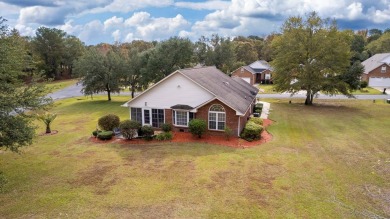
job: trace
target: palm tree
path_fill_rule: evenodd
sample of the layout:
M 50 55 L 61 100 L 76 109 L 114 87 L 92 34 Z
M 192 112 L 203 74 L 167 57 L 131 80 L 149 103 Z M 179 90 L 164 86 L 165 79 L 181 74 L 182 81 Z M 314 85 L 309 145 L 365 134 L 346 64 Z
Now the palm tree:
M 57 116 L 56 114 L 52 114 L 48 112 L 46 112 L 46 113 L 38 115 L 38 119 L 44 122 L 46 126 L 46 133 L 51 133 L 50 125 L 54 120 Z

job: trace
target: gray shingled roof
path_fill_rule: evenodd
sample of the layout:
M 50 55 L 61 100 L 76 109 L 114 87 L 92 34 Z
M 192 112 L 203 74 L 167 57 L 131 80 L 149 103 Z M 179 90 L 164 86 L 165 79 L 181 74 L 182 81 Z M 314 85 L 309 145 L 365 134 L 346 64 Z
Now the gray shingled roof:
M 387 61 L 390 56 L 390 53 L 383 53 L 379 54 L 376 54 L 363 62 L 362 63 L 362 64 L 364 67 L 365 68 L 364 73 L 367 74 L 373 70 L 380 66 L 385 62 L 383 61 Z M 389 64 L 388 62 L 387 64 Z
M 244 114 L 247 110 L 250 105 L 258 92 L 258 89 L 250 85 L 241 79 L 239 78 L 232 78 L 228 76 L 213 66 L 213 67 L 192 68 L 188 69 L 182 69 L 178 71 L 202 86 L 214 94 L 221 101 L 228 105 L 232 108 L 240 113 Z

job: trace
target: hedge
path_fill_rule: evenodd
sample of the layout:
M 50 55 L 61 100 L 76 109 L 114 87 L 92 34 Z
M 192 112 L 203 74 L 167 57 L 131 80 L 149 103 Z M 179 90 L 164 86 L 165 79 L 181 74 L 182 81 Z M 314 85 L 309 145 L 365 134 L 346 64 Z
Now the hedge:
M 248 141 L 250 141 L 257 140 L 261 138 L 261 133 L 263 130 L 263 126 L 259 125 L 252 121 L 248 121 L 244 129 L 241 133 L 240 137 Z
M 113 131 L 103 131 L 99 133 L 98 133 L 97 137 L 101 140 L 108 140 L 112 139 L 113 133 Z

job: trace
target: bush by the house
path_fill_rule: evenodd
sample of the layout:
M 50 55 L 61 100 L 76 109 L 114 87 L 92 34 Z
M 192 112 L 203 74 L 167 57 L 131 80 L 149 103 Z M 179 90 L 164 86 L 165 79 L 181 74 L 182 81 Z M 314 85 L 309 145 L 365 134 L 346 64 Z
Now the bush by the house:
M 108 140 L 112 139 L 113 133 L 113 131 L 103 131 L 99 133 L 98 132 L 97 138 L 101 140 Z
M 112 131 L 113 129 L 118 127 L 120 122 L 120 120 L 118 116 L 113 114 L 109 114 L 104 116 L 100 118 L 99 117 L 98 124 L 101 129 L 108 131 Z
M 125 120 L 121 122 L 120 122 L 119 126 L 120 132 L 124 138 L 128 139 L 132 139 L 137 134 L 138 130 L 141 126 L 141 125 L 139 122 L 131 120 Z
M 360 84 L 360 88 L 366 88 L 368 86 L 368 82 L 366 81 L 361 81 Z
M 234 136 L 233 135 L 233 130 L 228 127 L 225 127 L 224 131 L 224 135 L 226 139 L 226 140 L 230 140 L 230 137 Z
M 255 113 L 259 113 L 259 115 L 262 111 L 263 105 L 262 103 L 257 103 L 253 108 L 253 112 Z
M 194 119 L 189 122 L 189 130 L 193 135 L 199 137 L 200 139 L 205 132 L 207 128 L 207 124 L 205 120 L 199 119 Z
M 148 125 L 145 125 L 141 127 L 141 132 L 143 137 L 147 140 L 151 140 L 153 138 L 154 132 L 154 131 L 152 127 Z
M 263 125 L 263 119 L 258 117 L 251 117 L 249 121 L 253 122 L 259 125 Z
M 163 133 L 159 133 L 156 137 L 156 140 L 162 141 L 165 140 L 170 140 L 174 137 L 173 136 L 172 132 L 161 132 Z
M 257 140 L 261 138 L 261 132 L 263 131 L 263 127 L 262 126 L 255 123 L 256 122 L 248 121 L 244 129 L 241 134 L 241 138 L 246 139 L 244 140 L 250 141 Z
M 172 128 L 171 124 L 167 123 L 165 123 L 161 125 L 162 130 L 165 132 L 169 132 L 173 129 Z
M 92 132 L 92 135 L 95 137 L 97 137 L 98 133 L 103 132 L 100 130 L 96 130 Z

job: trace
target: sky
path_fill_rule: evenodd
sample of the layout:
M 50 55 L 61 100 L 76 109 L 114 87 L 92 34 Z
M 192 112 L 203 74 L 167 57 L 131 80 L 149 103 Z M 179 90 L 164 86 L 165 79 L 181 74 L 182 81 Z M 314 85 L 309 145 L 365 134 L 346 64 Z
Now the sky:
M 335 19 L 341 29 L 370 29 L 374 28 L 383 29 L 390 28 L 390 0 L 229 0 L 194 0 L 190 1 L 178 0 L 0 0 L 0 16 L 8 20 L 7 25 L 18 30 L 24 36 L 34 36 L 37 28 L 43 26 L 65 30 L 67 34 L 76 36 L 88 45 L 94 45 L 99 43 L 130 42 L 134 40 L 157 41 L 164 40 L 174 36 L 187 37 L 194 41 L 200 37 L 215 34 L 226 37 L 257 35 L 263 37 L 271 33 L 280 32 L 281 25 L 289 16 L 304 16 L 313 11 L 317 12 L 323 18 Z

